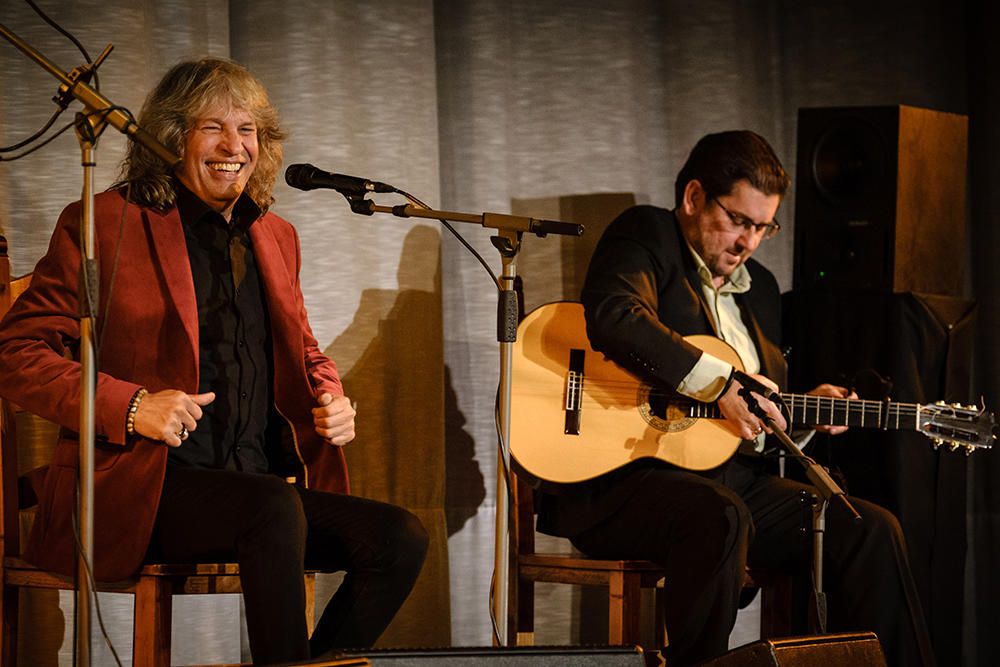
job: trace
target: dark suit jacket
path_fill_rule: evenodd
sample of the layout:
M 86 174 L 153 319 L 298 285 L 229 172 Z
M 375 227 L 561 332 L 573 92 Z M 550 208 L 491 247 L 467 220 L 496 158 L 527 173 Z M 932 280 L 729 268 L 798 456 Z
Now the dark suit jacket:
M 699 359 L 702 352 L 681 338 L 695 334 L 718 334 L 703 294 L 696 266 L 673 213 L 654 206 L 636 206 L 622 213 L 606 230 L 596 248 L 590 264 L 581 297 L 585 310 L 588 337 L 595 349 L 645 381 L 676 388 Z M 646 470 L 657 463 L 639 461 L 575 488 L 564 489 L 558 494 L 541 494 L 538 529 L 552 534 L 572 536 L 596 524 L 620 507 L 631 495 Z M 780 291 L 772 274 L 752 258 L 745 263 L 753 281 L 750 291 L 735 296 L 744 321 L 760 355 L 762 373 L 783 386 L 788 370 L 777 344 L 781 332 Z
M 96 396 L 95 535 L 95 576 L 108 582 L 129 577 L 140 567 L 151 536 L 166 465 L 166 445 L 137 436 L 126 438 L 125 421 L 130 398 L 141 385 L 151 392 L 173 388 L 196 394 L 199 385 L 198 322 L 195 293 L 180 217 L 175 207 L 163 212 L 127 204 L 124 225 L 120 225 L 124 199 L 116 190 L 95 197 L 96 254 L 101 266 L 98 329 L 101 333 Z M 0 392 L 24 408 L 62 426 L 62 433 L 48 471 L 26 557 L 41 567 L 70 575 L 75 568 L 73 525 L 78 444 L 80 366 L 77 361 L 79 330 L 77 288 L 80 257 L 78 238 L 80 204 L 68 206 L 60 217 L 46 253 L 36 267 L 31 284 L 0 325 Z M 290 453 L 305 467 L 300 479 L 313 489 L 348 492 L 346 464 L 341 450 L 324 442 L 313 430 L 311 410 L 319 393 L 343 394 L 335 363 L 322 354 L 308 324 L 299 282 L 300 255 L 298 237 L 290 224 L 269 212 L 251 226 L 250 234 L 266 295 L 273 342 L 275 408 L 291 426 Z M 112 268 L 117 258 L 117 272 L 112 289 Z

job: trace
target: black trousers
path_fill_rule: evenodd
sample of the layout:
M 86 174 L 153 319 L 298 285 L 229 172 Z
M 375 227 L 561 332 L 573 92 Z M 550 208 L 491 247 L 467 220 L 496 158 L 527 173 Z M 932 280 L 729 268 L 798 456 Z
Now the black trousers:
M 361 498 L 302 489 L 272 475 L 168 466 L 150 549 L 151 558 L 174 562 L 235 562 L 239 563 L 250 646 L 255 664 L 265 664 L 306 660 L 339 648 L 371 647 L 408 596 L 420 571 L 428 545 L 428 536 L 418 518 L 400 507 Z M 310 641 L 305 620 L 304 569 L 346 570 L 346 577 L 318 620 Z
M 799 492 L 811 487 L 767 473 L 762 459 L 738 456 L 714 475 L 705 476 L 673 468 L 653 469 L 643 476 L 633 497 L 609 518 L 571 539 L 576 547 L 594 557 L 653 560 L 666 568 L 667 665 L 675 667 L 694 664 L 725 652 L 729 635 L 734 625 L 746 564 L 777 571 L 807 572 L 811 562 L 811 513 L 804 511 Z M 839 506 L 827 508 L 824 547 L 825 584 L 829 608 L 829 631 L 873 631 L 878 635 L 890 666 L 933 665 L 933 654 L 909 567 L 902 531 L 894 515 L 874 504 L 850 498 L 864 521 L 855 524 Z

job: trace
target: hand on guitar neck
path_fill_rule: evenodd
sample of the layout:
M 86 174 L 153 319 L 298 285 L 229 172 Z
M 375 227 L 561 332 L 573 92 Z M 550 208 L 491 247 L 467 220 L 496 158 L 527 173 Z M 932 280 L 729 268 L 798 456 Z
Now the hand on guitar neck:
M 753 413 L 740 393 L 744 386 L 736 376 L 727 389 L 716 401 L 719 409 L 732 430 L 742 438 L 748 440 L 753 440 L 763 431 L 773 433 L 772 429 L 765 424 L 760 417 Z M 777 426 L 783 430 L 787 427 L 787 423 L 778 406 L 755 390 L 754 395 L 760 407 L 774 422 Z M 770 379 L 762 375 L 745 376 L 762 384 L 776 392 L 778 388 Z
M 749 375 L 737 370 L 734 374 L 734 379 L 725 395 L 734 394 L 729 400 L 734 402 L 743 401 L 743 406 L 752 417 L 761 417 L 760 409 L 774 420 L 770 407 L 777 407 L 774 402 L 780 399 L 777 386 L 767 377 L 760 375 Z M 809 391 L 806 395 L 854 399 L 858 398 L 855 392 L 844 387 L 824 383 Z M 841 434 L 849 428 L 845 425 L 812 425 L 811 427 L 819 432 L 835 435 Z M 741 393 L 745 394 L 747 390 L 751 391 L 759 407 L 756 411 Z M 719 400 L 720 409 L 730 423 L 734 424 L 722 403 L 723 396 Z M 741 420 L 738 429 L 742 436 L 746 439 L 745 430 L 746 422 Z M 773 431 L 762 421 L 761 425 L 769 434 Z M 781 428 L 785 429 L 785 421 L 775 419 L 776 423 L 781 424 Z M 737 402 L 736 409 L 740 408 Z
M 843 387 L 824 383 L 809 391 L 806 395 L 823 396 L 838 398 L 857 399 L 858 395 L 853 391 Z M 813 425 L 812 428 L 819 432 L 826 433 L 830 435 L 838 435 L 848 430 L 849 427 L 845 425 Z

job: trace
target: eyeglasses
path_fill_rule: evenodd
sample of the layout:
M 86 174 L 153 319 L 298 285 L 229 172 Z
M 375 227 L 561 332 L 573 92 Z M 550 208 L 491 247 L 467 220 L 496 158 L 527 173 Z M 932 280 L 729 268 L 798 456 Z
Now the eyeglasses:
M 752 229 L 755 235 L 762 235 L 762 239 L 769 239 L 774 237 L 780 231 L 781 227 L 777 220 L 765 223 L 757 223 L 743 215 L 729 211 L 716 197 L 711 198 L 726 214 L 734 226 L 741 228 L 744 232 Z

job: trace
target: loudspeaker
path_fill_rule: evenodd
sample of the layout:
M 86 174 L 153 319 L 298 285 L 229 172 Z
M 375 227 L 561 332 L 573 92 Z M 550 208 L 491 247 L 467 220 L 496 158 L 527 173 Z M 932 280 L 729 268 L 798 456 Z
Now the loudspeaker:
M 450 667 L 645 667 L 645 661 L 641 650 L 636 647 L 619 646 L 597 647 L 460 647 L 436 649 L 377 649 L 355 654 L 366 657 L 374 667 L 426 667 L 440 665 Z
M 796 288 L 824 285 L 902 292 L 911 291 L 958 296 L 962 292 L 965 239 L 967 133 L 968 122 L 965 116 L 906 106 L 879 107 L 807 108 L 799 109 L 796 181 L 794 278 Z
M 872 633 L 847 633 L 771 640 L 761 640 L 735 649 L 717 658 L 701 664 L 700 667 L 827 667 L 837 665 L 856 667 L 886 667 L 885 659 L 876 636 Z

